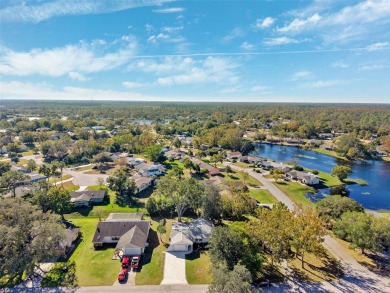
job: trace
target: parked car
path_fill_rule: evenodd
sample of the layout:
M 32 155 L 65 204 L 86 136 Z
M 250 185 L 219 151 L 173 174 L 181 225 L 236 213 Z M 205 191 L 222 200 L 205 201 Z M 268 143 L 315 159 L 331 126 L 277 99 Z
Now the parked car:
M 124 281 L 126 279 L 127 273 L 127 268 L 121 268 L 121 269 L 118 276 L 118 281 Z
M 123 257 L 121 264 L 122 264 L 122 268 L 128 268 L 129 266 L 130 261 L 129 257 L 125 256 L 126 257 Z
M 131 261 L 131 268 L 136 269 L 139 267 L 140 257 L 141 256 L 134 256 Z

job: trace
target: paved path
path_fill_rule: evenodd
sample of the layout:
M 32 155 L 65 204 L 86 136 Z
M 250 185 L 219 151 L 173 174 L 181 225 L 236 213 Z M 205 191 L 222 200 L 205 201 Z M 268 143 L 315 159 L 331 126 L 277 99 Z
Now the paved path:
M 256 179 L 261 183 L 262 183 L 264 187 L 270 191 L 277 200 L 284 203 L 291 211 L 295 209 L 295 205 L 291 199 L 283 192 L 267 179 L 263 177 L 263 175 L 259 173 L 254 172 L 252 169 L 246 169 L 232 164 L 224 161 L 224 165 L 228 165 L 233 169 L 240 171 L 245 171 L 250 175 Z
M 160 283 L 164 285 L 169 284 L 187 284 L 185 268 L 185 253 L 183 252 L 165 252 L 164 275 L 164 280 Z
M 324 238 L 323 246 L 340 262 L 344 269 L 344 275 L 340 280 L 332 282 L 321 282 L 311 283 L 299 281 L 297 278 L 292 278 L 285 284 L 280 284 L 270 289 L 270 292 L 352 292 L 360 292 L 364 293 L 373 292 L 390 292 L 389 279 L 379 276 L 362 266 L 350 255 L 346 249 L 342 246 L 330 235 L 326 235 Z M 227 163 L 223 163 L 226 165 L 230 165 L 232 169 L 235 169 L 241 171 L 245 171 L 263 184 L 278 200 L 282 202 L 291 210 L 295 209 L 295 205 L 288 196 L 267 179 L 260 174 L 252 171 L 251 169 L 246 169 Z

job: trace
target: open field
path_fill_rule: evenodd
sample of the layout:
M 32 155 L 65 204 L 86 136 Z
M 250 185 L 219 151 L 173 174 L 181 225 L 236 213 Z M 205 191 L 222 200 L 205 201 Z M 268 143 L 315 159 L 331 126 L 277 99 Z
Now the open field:
M 211 281 L 211 274 L 210 272 L 211 264 L 208 251 L 200 250 L 202 251 L 195 251 L 190 254 L 186 255 L 186 276 L 188 284 L 209 284 Z

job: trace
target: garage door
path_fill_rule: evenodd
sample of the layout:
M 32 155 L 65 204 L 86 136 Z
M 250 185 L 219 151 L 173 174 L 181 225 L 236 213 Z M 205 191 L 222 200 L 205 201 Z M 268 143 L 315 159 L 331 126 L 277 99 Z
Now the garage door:
M 130 256 L 137 255 L 141 255 L 141 248 L 125 248 L 124 251 L 124 255 L 132 255 Z

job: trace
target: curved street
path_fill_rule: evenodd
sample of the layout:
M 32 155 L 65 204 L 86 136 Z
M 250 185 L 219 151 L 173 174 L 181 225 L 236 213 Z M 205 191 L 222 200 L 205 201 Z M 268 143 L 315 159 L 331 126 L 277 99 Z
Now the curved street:
M 366 293 L 369 292 L 390 292 L 389 284 L 390 280 L 387 278 L 382 277 L 370 271 L 360 264 L 349 254 L 347 250 L 343 247 L 330 235 L 326 235 L 324 238 L 323 246 L 331 253 L 336 260 L 340 261 L 344 269 L 344 275 L 340 280 L 332 282 L 315 282 L 317 283 L 301 282 L 296 279 L 298 278 L 290 278 L 286 284 L 276 284 L 263 291 L 272 292 L 358 292 Z M 289 197 L 261 174 L 254 172 L 250 169 L 236 166 L 230 163 L 225 163 L 223 164 L 228 165 L 233 169 L 240 171 L 245 171 L 260 182 L 273 194 L 275 198 L 282 202 L 292 211 L 296 206 Z

